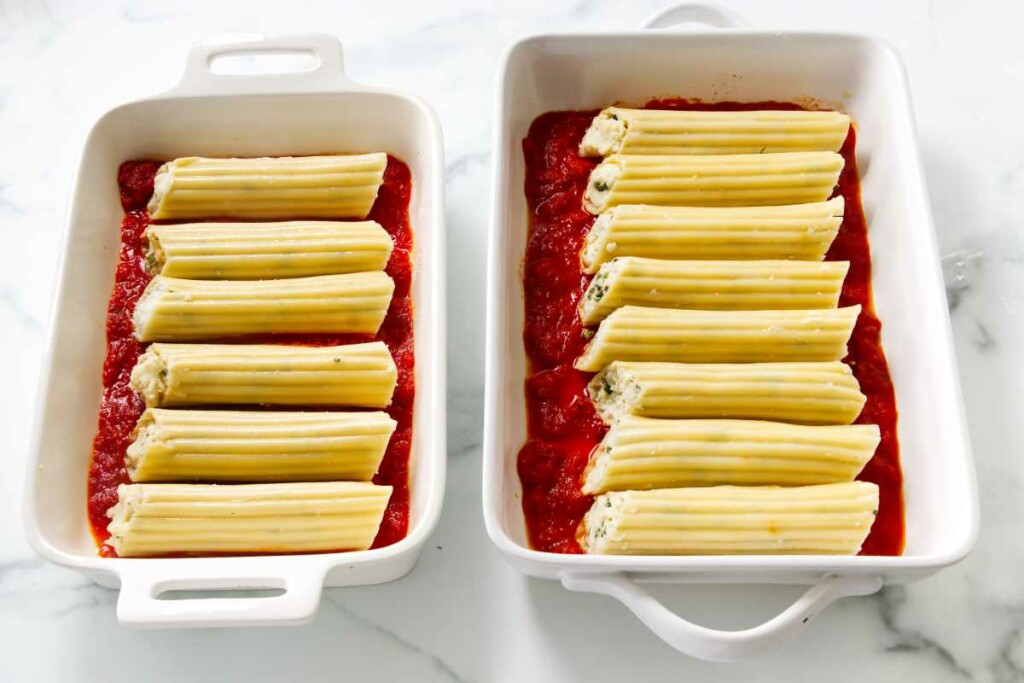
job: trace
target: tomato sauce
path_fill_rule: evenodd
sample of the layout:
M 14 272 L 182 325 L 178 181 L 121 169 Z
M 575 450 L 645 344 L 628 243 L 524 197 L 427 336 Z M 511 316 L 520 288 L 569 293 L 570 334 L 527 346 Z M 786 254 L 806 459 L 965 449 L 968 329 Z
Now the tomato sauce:
M 591 279 L 582 272 L 578 253 L 595 218 L 583 209 L 582 197 L 591 171 L 599 160 L 579 157 L 578 146 L 596 111 L 548 112 L 535 119 L 523 144 L 526 167 L 525 192 L 532 218 L 522 271 L 525 309 L 524 343 L 529 362 L 529 375 L 525 383 L 528 440 L 518 454 L 517 467 L 523 490 L 523 507 L 531 547 L 545 552 L 582 553 L 576 539 L 577 528 L 593 499 L 580 491 L 580 480 L 591 451 L 607 432 L 585 391 L 592 374 L 573 369 L 573 362 L 586 346 L 588 333 L 579 320 L 577 305 Z M 882 439 L 874 456 L 858 478 L 879 485 L 880 507 L 870 534 L 861 551 L 862 555 L 900 555 L 904 544 L 902 481 L 896 427 L 895 397 L 879 335 L 881 325 L 873 310 L 870 254 L 855 156 L 856 134 L 852 127 L 841 151 L 846 162 L 835 195 L 845 197 L 844 222 L 825 259 L 851 262 L 840 299 L 840 306 L 860 304 L 864 307 L 854 330 L 846 359 L 868 400 L 856 423 L 878 424 Z M 649 101 L 646 108 L 719 110 L 800 109 L 798 104 L 776 102 L 708 103 L 679 99 Z
M 129 385 L 130 372 L 147 345 L 135 339 L 131 320 L 134 307 L 151 278 L 144 268 L 145 243 L 144 232 L 150 221 L 146 206 L 153 192 L 153 180 L 162 161 L 136 160 L 122 163 L 118 175 L 121 201 L 125 214 L 121 227 L 121 245 L 114 286 L 107 310 L 107 351 L 103 369 L 103 394 L 88 478 L 88 516 L 101 556 L 115 557 L 113 549 L 103 543 L 108 537 L 106 511 L 117 502 L 117 486 L 130 482 L 124 462 L 125 452 L 132 439 L 132 431 L 146 406 Z M 384 547 L 399 541 L 407 534 L 409 511 L 408 471 L 415 392 L 414 367 L 413 307 L 410 292 L 413 266 L 411 257 L 413 238 L 408 213 L 412 189 L 411 172 L 405 163 L 389 155 L 382 185 L 368 219 L 377 221 L 392 237 L 395 246 L 385 270 L 395 282 L 394 294 L 387 314 L 376 336 L 327 334 L 263 335 L 220 341 L 295 344 L 315 346 L 381 340 L 388 346 L 398 369 L 398 380 L 388 413 L 397 423 L 374 482 L 394 489 L 372 548 Z

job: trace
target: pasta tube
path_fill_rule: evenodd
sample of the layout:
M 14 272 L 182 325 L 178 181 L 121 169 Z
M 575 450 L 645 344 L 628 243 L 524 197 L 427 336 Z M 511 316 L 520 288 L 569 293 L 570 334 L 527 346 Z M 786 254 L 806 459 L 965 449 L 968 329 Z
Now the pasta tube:
M 143 398 L 147 406 L 175 406 L 221 404 L 260 404 L 283 405 L 386 407 L 390 404 L 397 379 L 397 369 L 389 351 L 382 341 L 360 344 L 317 347 L 275 345 L 151 344 L 132 370 L 130 384 Z
M 134 442 L 127 447 L 125 462 L 130 479 L 135 482 L 167 482 L 212 481 L 252 482 L 342 480 L 369 481 L 376 473 L 396 423 L 384 412 L 313 412 L 173 410 L 154 408 L 145 411 L 136 426 Z
M 170 277 L 198 279 L 269 279 L 383 270 L 392 250 L 392 239 L 377 222 L 294 221 L 281 223 L 201 223 L 148 226 L 146 233 L 148 239 L 147 270 Z
M 635 415 L 656 418 L 730 418 L 771 420 L 805 424 L 851 424 L 860 413 L 866 400 L 849 366 L 841 362 L 697 364 L 615 361 L 596 375 L 588 386 L 588 392 L 598 412 L 608 424 L 626 415 Z
M 612 427 L 592 454 L 584 475 L 583 492 L 589 495 L 622 490 L 731 485 L 772 485 L 795 486 L 852 481 L 872 457 L 880 439 L 879 428 L 875 425 L 812 426 L 752 420 L 672 420 L 625 416 Z
M 154 181 L 154 193 L 148 205 L 150 216 L 155 220 L 177 220 L 222 217 L 262 219 L 285 218 L 365 218 L 374 204 L 387 163 L 386 153 L 354 155 L 259 158 L 213 158 L 191 157 L 179 158 L 160 166 Z
M 592 554 L 667 555 L 773 554 L 857 554 L 869 533 L 878 509 L 878 488 L 874 483 L 854 482 L 791 488 L 730 486 L 613 492 L 598 497 L 580 525 L 579 541 L 585 552 Z
M 861 308 L 857 305 L 838 309 L 814 311 L 700 311 L 626 306 L 617 310 L 602 321 L 595 335 L 575 364 L 578 370 L 596 372 L 612 361 L 641 361 L 741 363 L 779 361 L 829 361 L 842 359 L 846 354 L 846 347 Z
M 106 541 L 121 558 L 179 554 L 272 553 L 362 550 L 370 547 L 379 527 L 393 488 L 362 482 L 307 482 L 295 483 L 229 485 L 169 484 L 134 484 L 118 486 L 118 503 L 108 510 L 110 538 Z
M 133 318 L 136 337 L 141 341 L 171 341 L 270 333 L 354 333 L 375 334 L 385 317 L 395 285 L 388 275 L 380 271 L 277 280 L 245 281 L 191 280 L 155 276 L 137 303 Z
M 601 266 L 579 303 L 579 311 L 584 326 L 597 324 L 617 308 L 627 305 L 708 310 L 823 309 L 836 308 L 849 262 L 761 261 L 677 261 L 621 256 Z
M 592 171 L 584 195 L 584 209 L 597 215 L 617 205 L 636 204 L 718 207 L 762 205 L 784 205 L 824 201 L 831 195 L 844 164 L 843 156 L 832 152 L 801 152 L 795 153 L 698 156 L 672 155 L 614 155 L 607 158 Z
M 841 226 L 844 209 L 844 198 L 838 197 L 825 202 L 786 206 L 726 208 L 690 207 L 664 207 L 641 205 L 617 206 L 598 216 L 586 237 L 581 256 L 584 272 L 595 273 L 600 265 L 617 256 L 634 256 L 667 259 L 708 260 L 750 260 L 783 259 L 818 261 L 823 259 Z
M 582 156 L 607 156 L 613 154 L 656 154 L 689 155 L 746 154 L 812 151 L 838 151 L 844 142 L 850 126 L 850 117 L 835 111 L 788 111 L 778 110 L 756 111 L 689 111 L 621 108 L 611 107 L 600 112 L 584 135 L 579 151 Z

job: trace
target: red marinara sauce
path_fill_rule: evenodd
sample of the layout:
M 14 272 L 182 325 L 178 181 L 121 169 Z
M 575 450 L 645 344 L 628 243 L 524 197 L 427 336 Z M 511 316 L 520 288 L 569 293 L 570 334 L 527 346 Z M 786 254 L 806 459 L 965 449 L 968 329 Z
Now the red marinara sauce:
M 523 144 L 526 167 L 525 191 L 532 218 L 522 272 L 525 304 L 524 342 L 529 362 L 529 375 L 525 383 L 528 440 L 519 452 L 517 466 L 523 489 L 523 507 L 531 546 L 539 550 L 563 553 L 582 553 L 576 539 L 577 528 L 593 499 L 580 491 L 580 479 L 590 453 L 607 432 L 584 389 L 593 374 L 573 369 L 573 362 L 587 344 L 576 307 L 591 278 L 582 272 L 578 253 L 595 218 L 581 207 L 589 174 L 599 161 L 580 157 L 577 148 L 596 111 L 549 112 L 535 119 Z M 856 423 L 878 424 L 882 439 L 874 456 L 858 478 L 878 484 L 880 491 L 879 511 L 861 555 L 900 555 L 904 544 L 902 481 L 896 427 L 897 415 L 893 388 L 879 336 L 881 325 L 873 310 L 870 253 L 855 156 L 856 134 L 852 127 L 841 150 L 845 163 L 835 195 L 845 199 L 844 221 L 825 259 L 851 262 L 840 299 L 840 306 L 861 304 L 863 308 L 853 333 L 846 359 L 868 400 Z M 646 108 L 706 110 L 802 109 L 801 105 L 780 102 L 710 103 L 681 99 L 649 101 Z
M 117 502 L 117 485 L 130 482 L 123 459 L 135 425 L 145 408 L 141 398 L 129 386 L 130 372 L 147 345 L 134 339 L 131 317 L 136 304 L 151 277 L 144 269 L 144 232 L 150 221 L 146 206 L 152 194 L 154 177 L 162 161 L 135 160 L 122 163 L 117 177 L 125 215 L 121 228 L 121 246 L 113 291 L 107 309 L 107 351 L 103 369 L 103 395 L 88 477 L 88 517 L 101 556 L 116 557 L 114 550 L 103 543 L 108 537 L 106 511 Z M 388 413 L 397 423 L 374 482 L 394 488 L 372 548 L 387 546 L 399 541 L 407 534 L 409 510 L 408 471 L 415 392 L 414 371 L 413 303 L 410 296 L 413 238 L 408 212 L 412 189 L 411 172 L 406 164 L 389 154 L 384 179 L 368 219 L 377 221 L 392 237 L 395 246 L 385 270 L 395 282 L 394 293 L 386 318 L 376 336 L 327 334 L 263 335 L 219 341 L 294 344 L 316 346 L 382 340 L 390 350 L 399 372 L 396 387 Z

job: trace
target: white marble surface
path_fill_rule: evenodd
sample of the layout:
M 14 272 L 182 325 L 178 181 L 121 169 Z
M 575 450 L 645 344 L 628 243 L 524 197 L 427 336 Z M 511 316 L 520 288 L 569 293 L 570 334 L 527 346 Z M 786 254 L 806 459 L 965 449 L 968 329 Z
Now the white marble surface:
M 156 0 L 0 0 L 0 345 L 5 390 L 0 391 L 0 427 L 7 436 L 0 466 L 0 681 L 355 680 L 478 681 L 663 680 L 1024 681 L 1024 453 L 1024 230 L 1018 204 L 1024 195 L 1024 53 L 1019 47 L 1024 5 L 1014 2 L 963 3 L 956 0 L 731 3 L 760 26 L 867 31 L 888 38 L 906 58 L 914 93 L 922 148 L 945 263 L 960 366 L 982 493 L 982 533 L 969 560 L 925 582 L 839 603 L 826 611 L 800 639 L 756 663 L 724 666 L 694 662 L 668 649 L 611 599 L 568 593 L 553 583 L 523 578 L 501 560 L 484 535 L 479 500 L 482 373 L 482 258 L 488 214 L 491 87 L 499 51 L 511 38 L 534 31 L 631 27 L 666 2 L 523 0 L 515 3 L 306 1 L 238 0 L 190 4 Z M 388 586 L 327 591 L 318 620 L 305 628 L 175 632 L 128 631 L 116 624 L 113 593 L 36 558 L 22 537 L 19 504 L 38 366 L 74 156 L 91 120 L 116 103 L 167 87 L 177 78 L 188 43 L 216 31 L 327 30 L 344 38 L 349 72 L 360 80 L 413 90 L 432 100 L 443 122 L 447 145 L 450 310 L 462 313 L 449 321 L 449 486 L 441 525 L 413 574 Z M 716 626 L 746 626 L 784 606 L 798 589 L 675 588 L 658 591 L 673 605 Z

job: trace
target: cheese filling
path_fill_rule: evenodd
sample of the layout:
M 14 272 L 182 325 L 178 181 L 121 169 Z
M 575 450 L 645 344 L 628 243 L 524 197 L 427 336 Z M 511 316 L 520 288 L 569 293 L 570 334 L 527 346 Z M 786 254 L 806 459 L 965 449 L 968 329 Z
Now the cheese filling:
M 578 305 L 578 309 L 585 324 L 592 324 L 587 322 L 591 318 L 601 301 L 608 293 L 623 267 L 623 261 L 616 259 L 601 266 L 598 272 L 592 280 Z
M 147 410 L 140 418 L 133 432 L 134 441 L 126 449 L 125 464 L 130 477 L 134 480 L 134 476 L 139 464 L 151 442 L 158 440 L 159 429 L 151 413 Z
M 616 244 L 606 244 L 606 236 L 616 215 L 617 207 L 598 216 L 586 236 L 584 245 L 581 251 L 581 261 L 585 273 L 594 273 L 604 259 L 600 258 L 602 251 L 615 252 Z
M 131 521 L 135 513 L 141 504 L 143 492 L 139 487 L 123 484 L 118 487 L 118 502 L 106 512 L 107 516 L 111 521 L 107 528 L 111 536 L 105 543 L 113 548 L 116 552 L 121 553 L 121 537 L 128 533 Z
M 588 386 L 588 392 L 597 411 L 606 424 L 611 424 L 621 417 L 630 413 L 634 405 L 638 402 L 641 392 L 641 387 L 635 376 L 615 361 L 595 376 Z
M 622 169 L 618 162 L 606 160 L 595 168 L 591 173 L 584 196 L 584 203 L 586 208 L 593 213 L 599 213 L 607 202 L 614 185 L 622 174 Z
M 132 320 L 136 338 L 141 340 L 143 337 L 142 332 L 147 326 L 154 314 L 154 311 L 166 287 L 161 277 L 157 276 L 150 282 L 137 302 L 135 309 L 132 316 Z
M 151 346 L 139 359 L 132 370 L 130 378 L 130 386 L 143 397 L 147 406 L 160 405 L 163 401 L 167 388 L 168 369 L 165 360 Z
M 155 213 L 166 195 L 172 187 L 172 176 L 170 172 L 170 164 L 163 164 L 158 170 L 154 178 L 154 192 L 147 206 L 148 211 L 151 215 Z
M 623 119 L 612 109 L 603 111 L 595 118 L 586 132 L 580 145 L 579 152 L 581 156 L 607 156 L 618 151 L 627 132 L 627 122 Z
M 617 534 L 618 523 L 622 516 L 624 501 L 621 493 L 611 492 L 597 497 L 581 523 L 577 539 L 585 553 L 590 552 L 600 553 L 603 545 L 607 543 L 607 538 L 614 538 Z
M 146 241 L 144 256 L 144 263 L 146 271 L 151 274 L 157 274 L 161 272 L 166 261 L 166 256 L 161 244 L 157 233 L 148 227 L 145 233 Z

